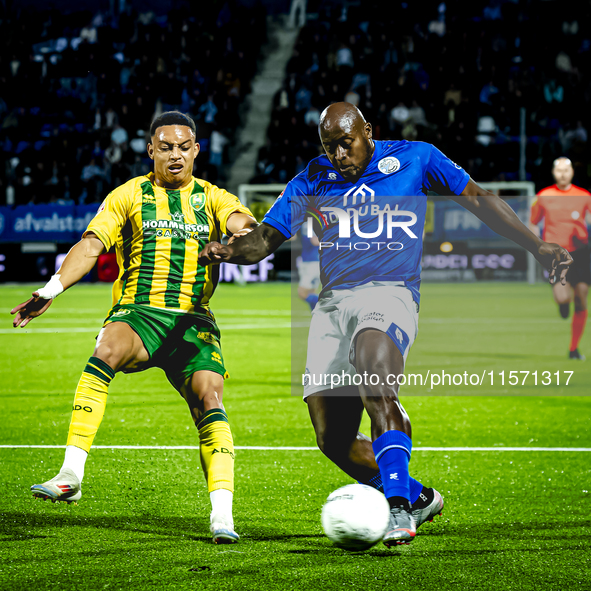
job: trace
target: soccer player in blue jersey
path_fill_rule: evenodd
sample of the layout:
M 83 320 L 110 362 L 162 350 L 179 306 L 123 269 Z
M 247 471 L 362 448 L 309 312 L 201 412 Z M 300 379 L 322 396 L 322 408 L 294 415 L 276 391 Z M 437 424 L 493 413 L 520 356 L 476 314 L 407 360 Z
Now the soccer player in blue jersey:
M 399 400 L 396 376 L 404 373 L 404 364 L 417 332 L 423 230 L 428 190 L 449 197 L 476 215 L 492 229 L 530 251 L 542 265 L 550 270 L 550 282 L 565 281 L 567 269 L 572 260 L 565 248 L 542 241 L 529 230 L 503 200 L 478 186 L 469 175 L 432 145 L 420 142 L 373 140 L 371 126 L 356 107 L 347 103 L 334 103 L 321 114 L 319 133 L 326 154 L 312 160 L 286 187 L 258 228 L 227 246 L 211 242 L 198 255 L 202 264 L 225 262 L 251 264 L 263 259 L 301 229 L 306 233 L 313 226 L 320 243 L 321 293 L 310 326 L 304 393 L 320 449 L 345 472 L 358 481 L 382 488 L 391 506 L 390 524 L 383 542 L 387 546 L 410 543 L 418 527 L 443 509 L 442 496 L 410 477 L 408 467 L 412 446 L 411 422 Z M 357 433 L 364 407 L 371 419 L 371 440 Z M 336 389 L 321 376 L 341 374 L 343 387 Z M 357 386 L 349 385 L 347 378 L 354 375 L 372 378 Z

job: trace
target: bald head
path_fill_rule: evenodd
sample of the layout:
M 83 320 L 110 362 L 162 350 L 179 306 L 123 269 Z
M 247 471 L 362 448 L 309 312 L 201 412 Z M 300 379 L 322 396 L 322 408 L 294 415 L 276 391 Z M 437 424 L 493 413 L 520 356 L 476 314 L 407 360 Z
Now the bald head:
M 554 177 L 557 187 L 561 190 L 569 190 L 574 175 L 574 171 L 571 160 L 565 157 L 560 157 L 555 159 L 553 163 L 552 173 Z
M 334 168 L 338 170 L 345 180 L 352 182 L 362 174 L 370 160 L 374 149 L 371 124 L 367 122 L 359 109 L 350 103 L 339 102 L 330 105 L 321 114 L 319 125 L 319 133 L 322 144 L 328 158 Z
M 355 105 L 345 102 L 339 102 L 330 105 L 323 111 L 320 117 L 319 130 L 320 137 L 322 138 L 323 132 L 330 131 L 337 128 L 347 133 L 353 131 L 357 128 L 363 128 L 367 122 L 360 110 Z
M 570 159 L 566 157 L 560 157 L 556 159 L 555 159 L 553 163 L 553 168 L 564 165 L 572 167 L 572 163 Z

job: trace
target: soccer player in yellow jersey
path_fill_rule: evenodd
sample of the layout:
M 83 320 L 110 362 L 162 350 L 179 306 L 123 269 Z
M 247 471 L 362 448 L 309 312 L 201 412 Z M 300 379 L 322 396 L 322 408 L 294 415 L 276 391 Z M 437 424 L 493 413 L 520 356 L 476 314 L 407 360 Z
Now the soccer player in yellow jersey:
M 93 267 L 99 255 L 115 245 L 120 273 L 113 287 L 113 305 L 98 336 L 95 349 L 83 372 L 76 391 L 63 466 L 58 475 L 50 481 L 30 487 L 35 497 L 73 503 L 81 498 L 81 486 L 86 458 L 104 414 L 109 384 L 117 372 L 136 372 L 152 367 L 162 367 L 171 383 L 186 400 L 199 433 L 201 460 L 211 498 L 211 527 L 214 543 L 230 543 L 238 541 L 232 518 L 234 452 L 232 436 L 222 402 L 223 385 L 226 374 L 220 343 L 220 333 L 208 304 L 218 281 L 218 268 L 198 266 L 198 252 L 210 241 L 218 241 L 224 233 L 232 240 L 248 232 L 257 225 L 250 211 L 232 194 L 192 175 L 194 161 L 199 151 L 194 121 L 178 111 L 165 112 L 152 122 L 147 153 L 154 162 L 154 172 L 131 180 L 109 193 L 79 242 L 70 250 L 57 274 L 30 299 L 13 309 L 15 327 L 24 327 L 33 319 L 46 311 L 54 298 L 84 277 Z

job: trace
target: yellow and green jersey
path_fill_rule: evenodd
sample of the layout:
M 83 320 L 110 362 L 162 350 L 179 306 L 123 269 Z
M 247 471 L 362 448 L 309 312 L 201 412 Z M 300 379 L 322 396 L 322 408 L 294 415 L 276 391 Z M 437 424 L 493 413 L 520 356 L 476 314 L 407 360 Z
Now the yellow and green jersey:
M 206 309 L 217 284 L 220 266 L 199 266 L 197 262 L 198 252 L 207 242 L 219 240 L 226 231 L 227 218 L 234 212 L 252 215 L 237 197 L 203 180 L 193 178 L 189 185 L 179 190 L 164 189 L 155 185 L 153 172 L 148 175 L 134 178 L 110 193 L 89 225 L 85 234 L 91 232 L 97 236 L 108 251 L 114 244 L 120 271 L 113 287 L 113 305 L 138 304 L 189 313 L 198 313 Z

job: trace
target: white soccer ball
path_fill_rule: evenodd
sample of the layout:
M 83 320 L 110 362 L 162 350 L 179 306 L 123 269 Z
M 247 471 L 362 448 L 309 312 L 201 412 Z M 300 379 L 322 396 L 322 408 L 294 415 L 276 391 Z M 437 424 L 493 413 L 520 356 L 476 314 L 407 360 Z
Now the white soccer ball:
M 368 549 L 383 538 L 389 525 L 390 509 L 388 501 L 382 493 L 371 487 L 360 484 L 350 484 L 336 490 L 329 495 L 322 509 L 322 525 L 326 535 L 336 546 L 353 551 L 359 551 Z

